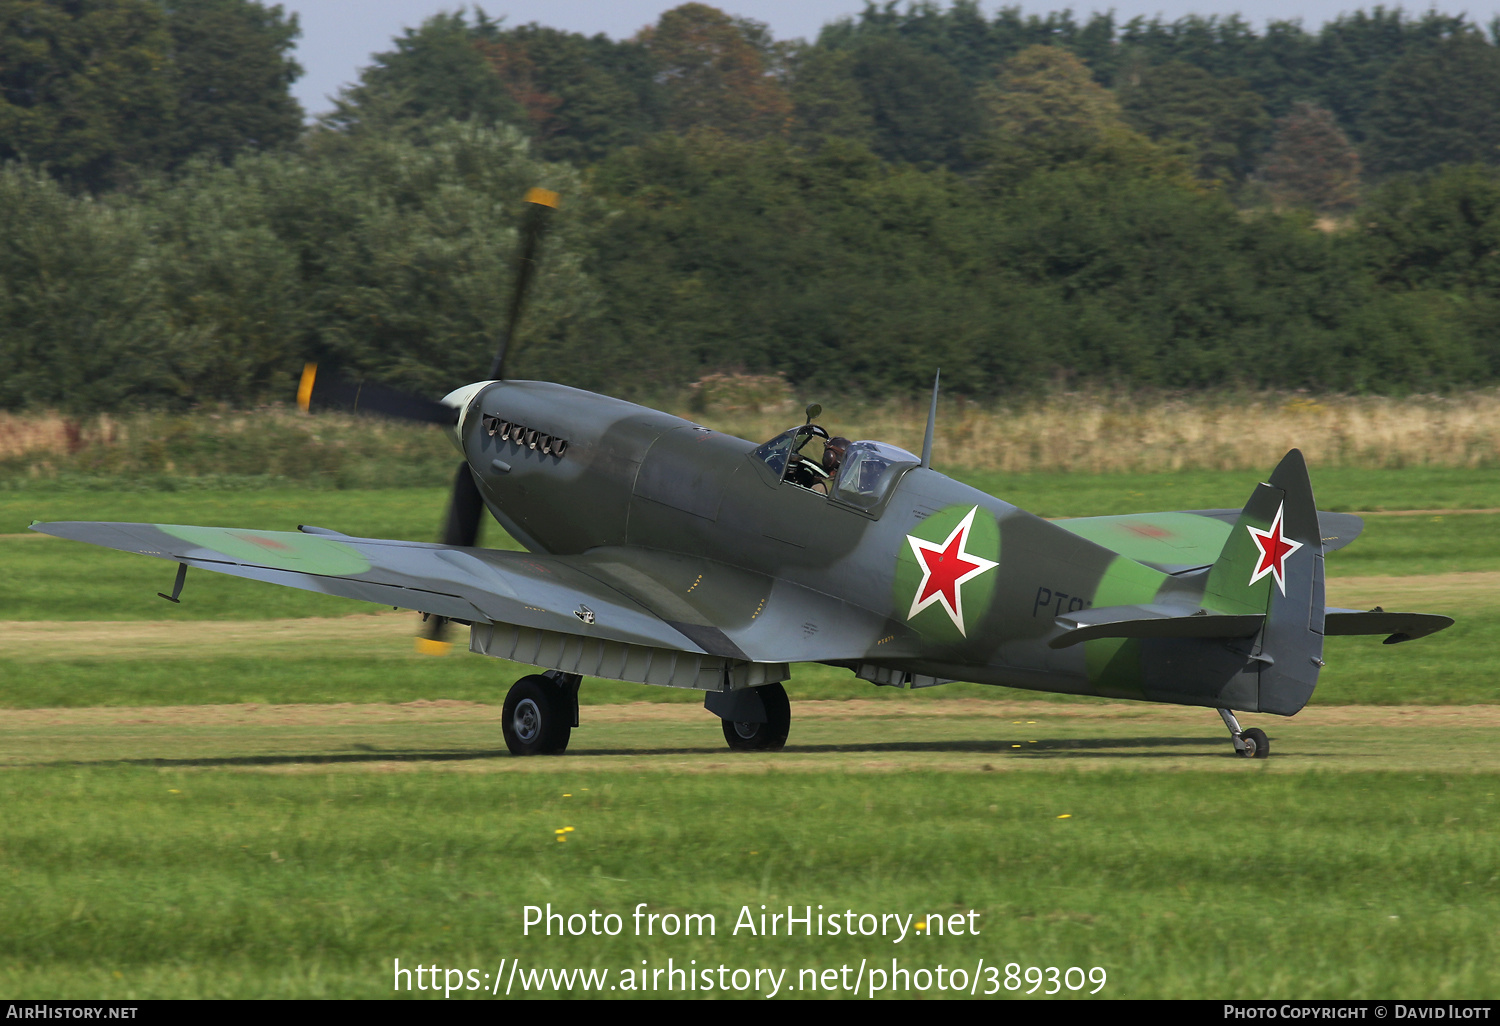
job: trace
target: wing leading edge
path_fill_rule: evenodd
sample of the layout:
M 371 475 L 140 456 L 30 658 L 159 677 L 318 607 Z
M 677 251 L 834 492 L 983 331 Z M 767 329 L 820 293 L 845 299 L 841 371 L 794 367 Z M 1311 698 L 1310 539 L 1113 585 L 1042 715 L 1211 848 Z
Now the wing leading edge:
M 662 678 L 661 661 L 643 677 L 634 661 L 629 674 L 608 672 L 613 659 L 631 649 L 715 657 L 718 665 L 857 659 L 875 639 L 890 633 L 890 624 L 867 610 L 783 581 L 705 560 L 634 549 L 605 549 L 568 557 L 347 536 L 316 527 L 305 533 L 171 525 L 94 522 L 33 523 L 41 533 L 169 560 L 208 571 L 442 616 L 476 625 L 481 636 L 472 646 L 489 654 L 560 668 L 589 665 L 584 673 L 621 679 L 702 687 L 705 670 L 682 669 Z M 597 668 L 570 637 L 592 645 L 587 651 L 601 654 Z

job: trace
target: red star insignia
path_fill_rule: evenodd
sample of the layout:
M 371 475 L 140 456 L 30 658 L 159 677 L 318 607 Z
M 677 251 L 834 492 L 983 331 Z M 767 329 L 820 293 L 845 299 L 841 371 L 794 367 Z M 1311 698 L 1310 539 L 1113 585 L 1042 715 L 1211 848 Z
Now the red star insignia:
M 1304 545 L 1300 542 L 1283 536 L 1284 503 L 1279 505 L 1277 513 L 1269 531 L 1265 531 L 1246 525 L 1261 554 L 1256 567 L 1248 584 L 1253 585 L 1268 574 L 1273 575 L 1278 588 L 1283 596 L 1285 595 L 1284 566 L 1285 559 Z
M 976 505 L 942 543 L 932 543 L 911 535 L 906 536 L 924 573 L 907 616 L 909 620 L 931 604 L 940 603 L 962 635 L 967 636 L 962 604 L 962 585 L 999 564 L 966 551 L 967 542 L 977 510 Z
M 291 551 L 291 546 L 278 540 L 261 536 L 246 534 L 240 534 L 236 536 L 243 540 L 264 548 L 275 551 Z

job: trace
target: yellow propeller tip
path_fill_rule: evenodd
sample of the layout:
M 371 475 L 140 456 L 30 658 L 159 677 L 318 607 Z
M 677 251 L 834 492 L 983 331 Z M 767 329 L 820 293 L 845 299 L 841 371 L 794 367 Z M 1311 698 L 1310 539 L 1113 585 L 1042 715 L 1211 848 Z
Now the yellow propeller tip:
M 416 652 L 423 655 L 441 656 L 448 654 L 452 646 L 451 643 L 420 637 L 414 639 Z
M 556 209 L 560 200 L 559 193 L 533 186 L 525 196 L 525 202 L 546 206 Z
M 297 403 L 300 410 L 304 412 L 309 412 L 310 401 L 317 370 L 317 364 L 309 361 L 304 367 L 297 394 Z

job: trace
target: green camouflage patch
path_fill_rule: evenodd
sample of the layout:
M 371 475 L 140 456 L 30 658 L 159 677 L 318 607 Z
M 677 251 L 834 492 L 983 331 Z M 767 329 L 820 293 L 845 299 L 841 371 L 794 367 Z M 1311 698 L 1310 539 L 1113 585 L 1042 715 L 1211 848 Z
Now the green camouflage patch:
M 1084 642 L 1087 675 L 1098 693 L 1112 697 L 1143 698 L 1140 662 L 1140 642 L 1134 639 L 1103 638 Z M 1121 605 L 1133 605 L 1151 603 L 1168 575 L 1122 556 L 1113 560 L 1099 584 L 1092 603 L 1093 608 Z
M 291 532 L 169 525 L 154 525 L 162 532 L 192 544 L 226 556 L 232 561 L 264 566 L 277 569 L 331 576 L 348 576 L 368 571 L 371 563 L 353 547 L 328 538 Z
M 972 505 L 947 507 L 923 520 L 907 538 L 897 556 L 893 603 L 896 617 L 904 619 L 926 637 L 936 641 L 959 642 L 967 638 L 972 627 L 981 621 L 989 608 L 998 582 L 994 572 L 1000 559 L 1000 531 L 993 515 Z

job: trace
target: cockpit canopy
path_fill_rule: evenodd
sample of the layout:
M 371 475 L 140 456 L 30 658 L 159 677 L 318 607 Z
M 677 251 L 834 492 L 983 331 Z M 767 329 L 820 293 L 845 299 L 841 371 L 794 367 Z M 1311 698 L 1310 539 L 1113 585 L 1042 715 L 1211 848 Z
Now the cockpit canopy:
M 900 476 L 921 462 L 914 454 L 893 445 L 873 440 L 860 440 L 849 444 L 828 491 L 829 499 L 871 513 L 882 507 Z M 790 480 L 787 470 L 788 459 L 798 456 L 813 463 L 821 463 L 821 454 L 807 451 L 808 444 L 815 438 L 827 442 L 829 433 L 818 425 L 803 425 L 783 432 L 754 450 L 753 456 L 763 461 L 773 474 L 785 481 Z
M 898 447 L 878 441 L 862 440 L 853 442 L 849 445 L 830 494 L 833 499 L 869 511 L 877 508 L 884 504 L 897 480 L 904 472 L 920 463 L 917 456 Z

